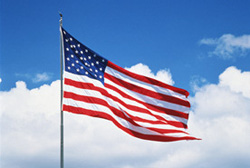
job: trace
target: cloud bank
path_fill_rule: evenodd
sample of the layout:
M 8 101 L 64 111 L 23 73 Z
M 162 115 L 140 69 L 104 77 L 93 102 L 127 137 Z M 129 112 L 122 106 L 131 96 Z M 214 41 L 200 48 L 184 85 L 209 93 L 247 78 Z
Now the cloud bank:
M 211 55 L 215 55 L 223 59 L 231 59 L 235 58 L 240 55 L 241 56 L 245 55 L 248 51 L 249 53 L 250 45 L 250 35 L 245 35 L 239 36 L 237 37 L 231 34 L 225 34 L 218 38 L 206 38 L 201 40 L 200 43 L 201 44 L 212 46 L 215 46 L 214 52 L 213 50 L 210 54 Z
M 65 167 L 120 168 L 136 168 L 183 167 L 187 168 L 196 167 L 249 167 L 250 145 L 250 99 L 249 94 L 250 84 L 248 84 L 250 76 L 250 72 L 245 72 L 240 70 L 235 67 L 228 67 L 218 78 L 219 80 L 217 84 L 205 84 L 196 90 L 195 96 L 190 98 L 192 109 L 189 121 L 189 131 L 192 135 L 203 138 L 201 141 L 183 141 L 168 143 L 155 142 L 147 141 L 135 138 L 124 133 L 114 126 L 111 122 L 104 120 L 81 115 L 66 113 L 64 115 Z M 1 144 L 0 161 L 1 167 L 15 168 L 50 167 L 59 167 L 60 135 L 60 119 L 59 104 L 60 100 L 59 91 L 60 81 L 55 81 L 48 85 L 42 85 L 41 87 L 33 89 L 27 89 L 25 82 L 18 81 L 15 87 L 8 91 L 4 92 L 0 92 L 0 98 L 1 106 L 0 110 L 1 132 Z M 150 70 L 147 66 L 141 65 L 138 71 L 144 72 Z

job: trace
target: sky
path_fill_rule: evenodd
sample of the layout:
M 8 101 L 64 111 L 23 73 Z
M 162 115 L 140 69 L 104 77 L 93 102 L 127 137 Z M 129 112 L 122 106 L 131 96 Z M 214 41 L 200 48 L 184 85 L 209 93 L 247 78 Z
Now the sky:
M 60 112 L 59 108 L 60 98 L 60 53 L 59 10 L 63 15 L 63 27 L 78 40 L 107 59 L 120 66 L 140 74 L 154 77 L 171 85 L 188 90 L 190 94 L 191 109 L 188 125 L 190 134 L 203 139 L 199 141 L 182 141 L 167 143 L 147 141 L 135 138 L 119 130 L 111 122 L 86 116 L 65 113 L 65 154 L 65 167 L 121 168 L 198 167 L 250 167 L 250 65 L 250 24 L 249 20 L 250 12 L 250 1 L 216 0 L 192 1 L 179 0 L 175 1 L 165 0 L 126 0 L 76 0 L 72 1 L 46 0 L 0 0 L 0 167 L 18 168 L 41 167 L 60 167 L 60 126 Z

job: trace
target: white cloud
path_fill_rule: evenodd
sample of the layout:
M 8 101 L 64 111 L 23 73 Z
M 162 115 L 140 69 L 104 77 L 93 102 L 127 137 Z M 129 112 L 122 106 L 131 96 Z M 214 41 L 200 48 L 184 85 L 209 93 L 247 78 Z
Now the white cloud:
M 225 34 L 218 38 L 212 39 L 214 38 L 202 39 L 200 42 L 200 44 L 215 46 L 215 50 L 212 52 L 210 54 L 218 56 L 223 59 L 231 59 L 241 55 L 245 55 L 246 52 L 249 51 L 250 47 L 250 35 L 245 35 L 239 36 L 237 37 L 231 34 Z
M 47 81 L 51 78 L 51 75 L 50 74 L 43 72 L 45 73 L 40 73 L 36 74 L 34 78 L 32 78 L 32 81 L 35 83 Z
M 0 78 L 0 84 L 2 82 L 2 78 Z
M 150 77 L 166 83 L 170 85 L 173 85 L 174 83 L 173 78 L 172 80 L 172 76 L 169 69 L 167 70 L 159 70 L 156 74 L 156 76 L 151 70 L 148 66 L 141 63 L 139 63 L 129 68 L 124 68 L 135 73 Z
M 250 166 L 250 163 L 247 162 L 250 151 L 249 152 L 250 143 L 248 140 L 250 137 L 250 97 L 247 95 L 250 88 L 250 85 L 245 86 L 243 90 L 241 84 L 248 81 L 247 80 L 250 76 L 250 72 L 242 72 L 235 67 L 228 67 L 219 77 L 219 84 L 208 84 L 200 88 L 193 98 L 191 98 L 191 102 L 195 115 L 191 118 L 190 125 L 199 136 L 203 138 L 204 143 L 196 147 L 203 149 L 200 154 L 201 160 L 210 160 L 214 163 L 206 163 L 208 167 L 220 167 L 220 165 L 224 167 L 246 167 Z M 238 76 L 234 79 L 236 72 Z M 230 81 L 232 80 L 237 82 Z
M 39 163 L 39 158 L 46 158 L 51 160 L 52 164 L 57 162 L 56 159 L 58 153 L 57 149 L 59 133 L 58 125 L 59 121 L 58 115 L 59 107 L 59 81 L 55 81 L 50 85 L 44 85 L 39 88 L 37 88 L 30 90 L 26 88 L 25 82 L 20 81 L 16 83 L 16 87 L 11 89 L 10 91 L 0 92 L 0 98 L 1 106 L 0 110 L 1 130 L 1 167 L 37 167 L 31 164 L 35 164 L 34 159 Z
M 249 72 L 243 72 L 235 67 L 229 67 L 220 75 L 218 84 L 207 84 L 196 90 L 195 96 L 191 98 L 191 103 L 193 107 L 193 112 L 190 117 L 189 124 L 189 128 L 192 134 L 202 138 L 202 141 L 194 141 L 187 144 L 183 144 L 174 150 L 160 156 L 158 161 L 152 163 L 149 167 L 218 167 L 249 167 L 250 165 L 249 161 L 250 151 L 249 152 L 250 144 L 249 140 L 250 138 L 250 99 L 247 93 L 250 88 L 249 84 L 242 89 L 242 85 L 237 84 L 247 82 L 250 76 Z M 235 72 L 238 75 L 236 84 L 227 78 L 231 76 L 231 79 L 235 77 Z
M 179 167 L 249 167 L 250 145 L 250 106 L 248 94 L 249 85 L 244 86 L 246 89 L 239 89 L 243 86 L 228 79 L 230 76 L 235 77 L 234 73 L 237 73 L 237 79 L 239 83 L 248 81 L 249 77 L 249 72 L 243 72 L 235 67 L 229 67 L 220 75 L 218 84 L 208 84 L 199 88 L 194 97 L 190 98 L 193 107 L 193 111 L 190 115 L 189 126 L 189 131 L 192 135 L 203 138 L 201 141 L 184 141 L 169 143 L 161 143 L 141 140 L 128 135 L 114 126 L 111 122 L 86 116 L 67 113 L 64 114 L 64 119 L 65 163 L 65 167 L 88 167 L 103 168 L 107 167 L 128 168 Z M 12 168 L 21 167 L 59 167 L 60 114 L 59 109 L 60 96 L 59 81 L 33 89 L 27 89 L 25 82 L 19 81 L 10 91 L 0 92 L 1 147 L 0 158 L 1 167 L 7 167 Z
M 250 98 L 250 72 L 240 72 L 242 71 L 233 66 L 232 66 L 230 67 L 229 67 L 219 76 L 220 82 L 219 84 L 223 86 L 227 86 L 233 91 L 238 92 L 236 93 L 241 93 L 245 96 L 249 98 Z
M 52 76 L 52 74 L 50 73 L 42 72 L 44 73 L 39 73 L 33 74 L 27 73 L 21 74 L 23 73 L 16 73 L 15 75 L 18 77 L 25 78 L 30 80 L 34 83 L 44 82 L 50 80 Z
M 206 84 L 208 84 L 208 81 L 204 78 L 200 76 L 196 75 L 195 75 L 193 76 L 192 77 L 190 82 L 190 86 L 191 86 L 193 92 L 196 92 L 200 90 L 200 87 Z
M 32 78 L 32 75 L 27 73 L 15 73 L 15 76 L 19 77 L 23 77 L 28 79 Z

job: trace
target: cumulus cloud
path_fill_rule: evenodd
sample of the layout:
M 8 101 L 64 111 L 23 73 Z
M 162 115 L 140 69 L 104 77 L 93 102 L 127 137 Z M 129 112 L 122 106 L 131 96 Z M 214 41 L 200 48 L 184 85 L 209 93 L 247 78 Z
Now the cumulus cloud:
M 232 66 L 230 67 L 229 67 L 219 76 L 220 82 L 219 84 L 223 86 L 228 86 L 231 90 L 235 92 L 240 93 L 249 98 L 250 98 L 250 86 L 249 88 L 250 82 L 250 72 L 240 72 L 242 71 L 233 66 Z
M 244 90 L 239 88 L 243 87 L 239 83 L 244 82 L 248 82 L 249 76 L 249 72 L 243 72 L 235 67 L 229 67 L 220 75 L 218 84 L 207 84 L 196 90 L 195 96 L 190 98 L 192 109 L 188 125 L 190 134 L 203 138 L 201 141 L 183 141 L 168 143 L 163 143 L 141 140 L 128 135 L 114 126 L 111 122 L 104 120 L 76 114 L 64 113 L 64 123 L 65 167 L 88 167 L 103 168 L 107 167 L 128 168 L 177 167 L 249 167 L 250 145 L 249 138 L 250 140 L 250 99 L 248 95 L 248 90 L 250 85 L 246 85 Z M 59 167 L 60 127 L 60 113 L 59 109 L 60 95 L 60 81 L 55 81 L 48 85 L 42 85 L 41 87 L 33 89 L 27 89 L 25 82 L 19 81 L 10 91 L 0 92 L 1 145 L 0 160 L 1 167 L 7 167 L 12 168 L 21 167 Z M 238 83 L 235 83 L 227 79 L 236 72 Z
M 215 49 L 209 54 L 218 56 L 223 59 L 231 59 L 237 57 L 237 55 L 244 55 L 249 51 L 250 47 L 250 35 L 245 35 L 239 36 L 237 37 L 231 34 L 225 34 L 218 38 L 214 38 L 216 39 L 210 38 L 202 39 L 200 42 L 200 44 L 215 46 Z
M 44 85 L 39 88 L 36 88 L 31 90 L 27 89 L 25 82 L 21 81 L 18 81 L 15 88 L 13 88 L 9 91 L 4 91 L 0 92 L 0 98 L 1 106 L 0 110 L 1 130 L 1 152 L 0 157 L 1 163 L 1 167 L 38 167 L 40 161 L 42 163 L 41 159 L 45 158 L 50 160 L 52 165 L 56 165 L 57 161 L 56 158 L 58 154 L 58 149 L 57 149 L 59 133 L 58 125 L 59 121 L 58 115 L 59 107 L 59 81 L 55 81 L 49 85 Z M 45 165 L 40 167 L 46 167 Z
M 250 144 L 249 140 L 250 136 L 250 98 L 248 95 L 248 90 L 250 89 L 250 85 L 248 80 L 250 76 L 249 72 L 243 72 L 235 67 L 229 67 L 220 75 L 218 84 L 206 84 L 202 86 L 195 85 L 200 88 L 196 90 L 195 96 L 190 98 L 192 107 L 192 111 L 189 121 L 189 128 L 191 133 L 202 138 L 202 141 L 193 142 L 175 147 L 175 151 L 170 150 L 167 154 L 163 154 L 156 161 L 151 163 L 150 167 L 210 167 L 227 167 L 231 168 L 238 167 L 249 167 L 250 165 L 249 161 L 250 151 L 249 152 Z M 248 82 L 248 85 L 243 87 L 241 83 Z M 198 80 L 204 80 L 199 78 L 198 78 Z M 231 82 L 235 80 L 238 82 Z
M 174 83 L 173 78 L 172 80 L 172 76 L 169 69 L 161 70 L 159 70 L 156 74 L 156 75 L 154 74 L 148 66 L 141 63 L 139 63 L 129 68 L 124 68 L 135 73 L 150 77 L 166 83 L 170 85 L 173 85 Z
M 197 133 L 203 138 L 204 143 L 196 147 L 204 149 L 200 153 L 201 160 L 213 160 L 213 163 L 205 163 L 205 167 L 218 167 L 223 165 L 223 167 L 247 167 L 250 165 L 247 161 L 250 154 L 249 150 L 246 150 L 250 147 L 250 143 L 248 140 L 250 137 L 250 98 L 248 94 L 249 93 L 250 85 L 249 80 L 250 76 L 250 72 L 243 72 L 235 67 L 229 67 L 220 75 L 218 84 L 208 84 L 202 87 L 196 92 L 195 96 L 191 98 L 191 102 L 195 115 L 191 118 L 190 125 L 194 130 Z M 249 83 L 248 85 L 242 84 L 245 82 Z M 202 164 L 201 161 L 198 165 Z M 206 147 L 202 146 L 206 144 Z

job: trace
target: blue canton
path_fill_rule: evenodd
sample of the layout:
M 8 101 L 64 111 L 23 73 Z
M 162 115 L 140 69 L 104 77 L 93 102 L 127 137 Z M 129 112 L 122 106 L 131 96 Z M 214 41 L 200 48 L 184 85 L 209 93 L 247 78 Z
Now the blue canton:
M 90 77 L 90 78 L 98 80 L 104 84 L 104 72 L 107 65 L 108 60 L 100 56 L 96 53 L 78 41 L 62 28 L 63 39 L 64 49 L 65 61 L 64 59 L 65 65 L 65 71 L 76 74 L 80 75 L 84 75 Z

